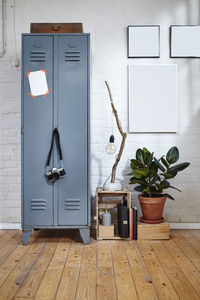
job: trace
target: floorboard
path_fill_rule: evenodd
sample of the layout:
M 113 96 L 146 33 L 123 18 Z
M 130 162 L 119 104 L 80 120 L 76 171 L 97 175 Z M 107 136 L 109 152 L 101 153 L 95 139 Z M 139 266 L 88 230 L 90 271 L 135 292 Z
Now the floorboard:
M 114 271 L 115 280 L 116 286 L 117 298 L 118 300 L 122 300 L 127 299 L 127 300 L 138 299 L 134 281 L 131 271 L 131 270 L 126 253 L 126 251 L 125 244 L 121 243 L 121 241 L 113 241 L 111 242 L 112 248 L 112 252 Z
M 187 279 L 193 287 L 198 294 L 200 299 L 200 273 L 190 260 L 184 253 L 181 248 L 179 248 L 173 239 L 172 237 L 172 239 L 167 241 L 163 241 L 163 243 L 167 250 L 173 258 L 174 260 L 187 278 Z
M 169 299 L 178 300 L 179 298 L 164 269 L 161 263 L 157 258 L 153 250 L 149 241 L 138 241 L 137 243 L 143 257 L 144 261 L 145 264 L 152 279 L 154 285 L 156 289 L 158 296 L 159 299 Z
M 188 300 L 192 299 L 194 300 L 198 300 L 199 298 L 198 294 L 195 291 L 190 283 L 187 279 L 187 278 L 181 270 L 178 265 L 173 259 L 173 258 L 168 252 L 161 242 L 157 241 L 152 241 L 151 244 L 153 250 L 158 260 L 159 260 L 163 267 L 167 276 L 180 299 L 184 300 Z
M 95 241 L 90 244 L 91 245 L 85 246 L 84 245 L 83 253 L 82 264 L 79 277 L 77 290 L 76 299 L 78 300 L 82 300 L 86 299 L 91 300 L 96 299 L 96 274 L 97 254 L 97 242 Z
M 155 241 L 97 241 L 91 237 L 91 245 L 83 245 L 78 231 L 68 230 L 43 230 L 33 232 L 28 245 L 24 247 L 21 243 L 21 230 L 0 230 L 0 300 L 46 300 L 129 300 L 162 300 L 167 299 L 196 300 L 200 299 L 200 230 L 171 230 L 171 240 Z
M 35 263 L 28 274 L 18 290 L 16 297 L 21 298 L 23 298 L 28 297 L 29 299 L 35 296 L 44 276 L 45 273 L 53 256 L 57 246 L 57 239 L 49 239 L 49 241 L 45 243 L 45 245 L 40 254 L 36 260 Z
M 173 238 L 173 239 L 177 245 L 184 253 L 195 266 L 200 272 L 200 258 L 199 251 L 195 250 L 194 245 L 194 239 L 193 241 L 192 237 L 184 236 L 184 234 L 181 230 L 181 234 L 178 232 L 173 230 L 171 234 L 171 235 Z M 200 247 L 200 244 L 199 245 Z
M 69 251 L 71 244 L 67 238 L 59 238 L 55 252 L 43 278 L 40 285 L 38 290 L 35 296 L 35 300 L 45 299 L 47 300 L 51 299 L 55 299 L 55 298 L 60 280 L 66 260 L 68 256 Z
M 0 252 L 1 250 L 9 241 L 9 240 L 13 238 L 13 237 L 16 233 L 16 231 L 14 230 L 8 230 L 4 232 L 5 233 L 1 235 L 0 238 Z
M 78 280 L 83 256 L 83 251 L 84 247 L 82 243 L 72 242 L 67 260 L 65 265 L 64 268 L 61 279 L 58 289 L 56 298 L 57 300 L 64 299 L 75 299 L 75 298 L 77 287 Z
M 125 245 L 126 249 L 127 255 L 131 270 L 134 281 L 139 299 L 143 300 L 147 300 L 152 299 L 150 300 L 158 299 L 158 298 L 155 287 L 154 287 L 152 279 L 147 269 L 142 256 L 139 250 L 135 241 L 131 241 L 127 242 L 124 242 L 127 244 Z
M 192 236 L 193 234 L 199 241 L 200 239 L 200 230 L 188 230 L 191 234 L 192 232 Z
M 98 244 L 97 268 L 97 300 L 105 299 L 106 300 L 116 300 L 117 298 L 116 293 L 115 280 L 113 268 L 113 263 L 111 251 L 111 242 L 109 241 L 99 241 Z

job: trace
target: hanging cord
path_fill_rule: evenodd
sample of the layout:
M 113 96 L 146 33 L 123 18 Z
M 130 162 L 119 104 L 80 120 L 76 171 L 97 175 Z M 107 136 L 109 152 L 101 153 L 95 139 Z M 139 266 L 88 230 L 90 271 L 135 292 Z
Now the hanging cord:
M 114 114 L 112 110 L 112 112 L 112 136 L 113 134 L 113 124 Z
M 111 173 L 106 180 L 103 185 L 103 188 L 105 186 L 110 177 L 111 177 L 112 173 Z

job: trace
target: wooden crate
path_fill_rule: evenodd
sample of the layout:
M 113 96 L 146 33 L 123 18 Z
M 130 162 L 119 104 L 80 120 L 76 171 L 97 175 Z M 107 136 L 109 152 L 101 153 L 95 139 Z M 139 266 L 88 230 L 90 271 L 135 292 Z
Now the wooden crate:
M 165 239 L 169 239 L 170 231 L 170 226 L 168 222 L 166 220 L 165 222 L 157 224 L 150 224 L 139 222 L 138 223 L 138 240 L 150 240 Z
M 131 192 L 126 188 L 120 191 L 105 191 L 101 188 L 97 188 L 96 199 L 96 236 L 97 240 L 108 239 L 130 239 L 128 238 L 122 238 L 117 235 L 115 235 L 111 238 L 105 237 L 100 236 L 99 229 L 99 209 L 105 209 L 105 208 L 109 209 L 116 208 L 118 203 L 121 203 L 126 200 L 127 201 L 127 205 L 129 209 L 129 221 L 130 219 L 131 197 Z M 104 199 L 108 197 L 116 198 L 114 200 Z
M 114 238 L 114 225 L 108 226 L 99 225 L 99 238 L 102 239 L 110 239 Z

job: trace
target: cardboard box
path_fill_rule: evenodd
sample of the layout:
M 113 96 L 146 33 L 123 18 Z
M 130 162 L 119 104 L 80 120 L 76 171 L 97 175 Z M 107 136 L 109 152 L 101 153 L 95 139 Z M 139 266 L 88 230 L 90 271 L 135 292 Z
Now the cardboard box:
M 99 238 L 113 238 L 114 236 L 114 225 L 108 226 L 99 225 Z

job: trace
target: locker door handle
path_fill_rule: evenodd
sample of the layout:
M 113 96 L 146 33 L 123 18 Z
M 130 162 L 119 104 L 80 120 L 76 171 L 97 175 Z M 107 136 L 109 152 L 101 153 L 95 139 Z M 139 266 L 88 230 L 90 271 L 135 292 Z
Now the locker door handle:
M 59 31 L 61 29 L 61 25 L 55 26 L 56 25 L 51 25 L 51 29 L 55 31 Z
M 70 44 L 69 42 L 68 47 L 71 48 L 76 48 L 76 44 Z
M 37 43 L 33 44 L 33 47 L 36 48 L 41 48 L 41 45 L 39 44 L 35 44 Z

